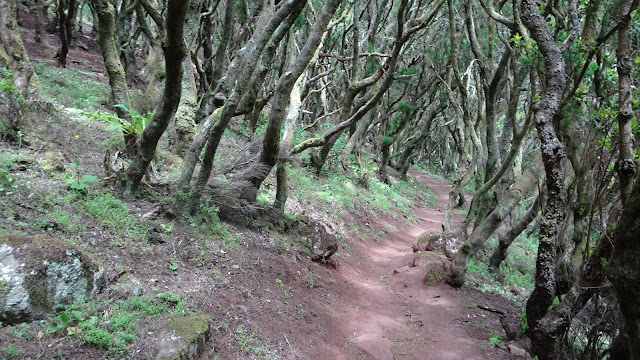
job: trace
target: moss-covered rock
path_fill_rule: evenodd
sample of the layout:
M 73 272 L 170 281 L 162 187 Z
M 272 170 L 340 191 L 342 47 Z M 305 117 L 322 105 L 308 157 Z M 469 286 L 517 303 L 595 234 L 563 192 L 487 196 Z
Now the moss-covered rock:
M 172 318 L 168 321 L 164 335 L 160 339 L 158 346 L 158 351 L 157 360 L 193 360 L 198 359 L 203 350 L 210 333 L 211 320 L 209 316 L 203 315 L 196 315 L 192 316 L 177 316 Z
M 12 235 L 0 235 L 0 280 L 2 284 L 0 291 L 0 320 L 8 324 L 44 318 L 54 310 L 57 305 L 90 300 L 104 285 L 104 271 L 95 261 L 72 245 L 50 237 L 42 236 Z
M 417 238 L 416 242 L 413 246 L 413 252 L 426 251 L 436 251 L 444 254 L 450 258 L 456 253 L 463 243 L 463 237 L 455 234 L 433 231 L 426 231 Z
M 61 152 L 57 151 L 49 151 L 45 152 L 39 165 L 44 172 L 48 174 L 60 173 L 65 171 L 65 165 L 66 161 L 65 157 Z
M 327 261 L 338 249 L 338 239 L 331 227 L 324 223 L 310 218 L 306 216 L 299 216 L 289 227 L 288 232 L 297 233 L 301 238 L 301 243 L 304 247 L 305 252 L 314 261 Z

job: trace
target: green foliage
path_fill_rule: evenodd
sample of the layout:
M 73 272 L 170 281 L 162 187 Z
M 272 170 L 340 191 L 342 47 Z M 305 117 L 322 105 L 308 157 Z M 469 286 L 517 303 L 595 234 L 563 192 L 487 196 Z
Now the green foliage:
M 19 347 L 12 345 L 7 346 L 7 347 L 4 352 L 7 359 L 10 359 L 19 358 L 23 356 L 25 352 L 25 350 Z
M 65 311 L 50 321 L 49 333 L 60 333 L 65 329 L 67 336 L 74 337 L 83 343 L 94 345 L 110 354 L 123 355 L 135 339 L 137 334 L 139 321 L 149 317 L 172 314 L 185 314 L 186 312 L 182 299 L 178 295 L 170 293 L 161 293 L 152 298 L 148 297 L 134 296 L 114 302 L 101 303 L 93 302 L 74 304 L 66 307 Z M 165 301 L 159 302 L 153 298 Z
M 245 329 L 243 325 L 238 325 L 235 330 L 234 334 L 234 338 L 243 351 L 254 355 L 260 359 L 267 360 L 278 359 L 276 351 L 267 349 L 266 347 L 257 345 L 258 341 L 257 336 L 254 332 L 250 332 Z
M 126 204 L 109 193 L 103 193 L 86 200 L 84 206 L 88 214 L 99 220 L 100 225 L 113 231 L 120 235 L 127 240 L 141 240 L 145 235 L 147 231 L 147 227 L 142 222 L 139 218 L 130 215 Z
M 67 188 L 70 190 L 76 191 L 84 195 L 88 194 L 90 185 L 99 182 L 100 180 L 99 178 L 93 175 L 85 174 L 83 175 L 80 170 L 80 164 L 82 158 L 78 157 L 76 162 L 69 164 L 74 170 L 74 175 L 67 180 Z
M 22 115 L 24 107 L 27 103 L 27 101 L 14 86 L 14 77 L 12 72 L 0 64 L 0 132 L 3 132 L 7 130 L 17 131 L 20 130 L 15 127 Z
M 526 313 L 522 313 L 520 317 L 521 321 L 520 324 L 522 333 L 526 333 L 529 327 L 527 318 Z
M 9 195 L 13 194 L 18 188 L 18 184 L 17 180 L 11 172 L 14 166 L 17 156 L 13 154 L 9 153 L 5 153 L 0 156 L 0 194 Z
M 390 146 L 393 142 L 393 138 L 388 136 L 384 136 L 381 141 L 383 146 Z
M 412 112 L 414 108 L 413 107 L 413 106 L 405 102 L 402 102 L 402 101 L 397 104 L 397 110 L 405 114 Z
M 33 341 L 37 339 L 37 334 L 32 330 L 30 328 L 29 324 L 23 323 L 18 325 L 8 326 L 6 329 L 7 333 L 18 339 L 29 341 Z
M 39 78 L 43 98 L 48 99 L 53 99 L 63 105 L 69 107 L 73 107 L 81 109 L 86 109 L 95 107 L 100 104 L 108 101 L 110 94 L 110 89 L 106 82 L 95 80 L 97 73 L 90 73 L 68 68 L 50 67 L 42 63 L 35 65 L 34 69 Z
M 50 331 L 55 331 L 66 328 L 67 325 L 71 319 L 71 317 L 69 313 L 64 312 L 60 314 L 59 314 L 57 319 L 54 320 L 50 322 L 48 329 Z
M 191 224 L 192 227 L 196 227 L 199 231 L 208 236 L 221 238 L 223 240 L 231 247 L 236 247 L 237 245 L 234 238 L 220 221 L 218 214 L 220 210 L 216 207 L 203 202 L 199 204 L 195 215 L 190 218 Z
M 502 337 L 496 332 L 492 332 L 490 333 L 489 334 L 489 341 L 490 345 L 493 345 L 498 344 L 502 342 Z
M 129 109 L 125 104 L 118 104 L 115 106 L 122 109 L 128 113 L 130 119 L 123 119 L 112 113 L 97 111 L 86 111 L 82 113 L 90 119 L 94 120 L 107 122 L 112 126 L 107 129 L 112 130 L 119 130 L 126 134 L 136 134 L 141 135 L 143 132 L 146 126 L 151 120 L 153 114 L 149 113 L 142 115 L 133 109 Z

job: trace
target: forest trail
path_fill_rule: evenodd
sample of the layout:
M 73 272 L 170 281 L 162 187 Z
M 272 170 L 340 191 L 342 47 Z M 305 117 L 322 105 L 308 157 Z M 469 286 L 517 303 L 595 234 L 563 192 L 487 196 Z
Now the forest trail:
M 446 285 L 426 286 L 423 281 L 425 275 L 423 267 L 410 267 L 413 257 L 411 246 L 422 232 L 429 230 L 441 231 L 441 223 L 447 204 L 450 184 L 417 171 L 412 171 L 412 175 L 433 191 L 438 202 L 434 207 L 419 206 L 414 210 L 418 223 L 410 225 L 403 221 L 386 218 L 389 231 L 383 238 L 351 242 L 350 256 L 342 258 L 335 277 L 341 289 L 337 303 L 330 305 L 331 323 L 327 325 L 332 331 L 325 349 L 316 353 L 316 359 L 374 359 L 379 360 L 414 359 L 510 359 L 514 356 L 488 343 L 488 333 L 493 331 L 502 332 L 499 318 L 494 314 L 477 308 L 469 295 L 474 290 L 456 290 Z M 454 221 L 458 223 L 463 215 L 455 214 Z

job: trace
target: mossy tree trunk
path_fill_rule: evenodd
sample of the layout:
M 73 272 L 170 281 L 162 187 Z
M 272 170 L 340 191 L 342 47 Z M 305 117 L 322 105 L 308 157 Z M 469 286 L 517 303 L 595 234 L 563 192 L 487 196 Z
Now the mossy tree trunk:
M 265 16 L 258 24 L 257 29 L 231 65 L 227 75 L 221 83 L 234 85 L 231 95 L 227 100 L 216 116 L 216 121 L 206 124 L 206 131 L 202 132 L 198 136 L 190 148 L 182 168 L 179 187 L 182 191 L 191 192 L 195 198 L 200 196 L 210 176 L 213 166 L 214 157 L 223 134 L 229 123 L 234 116 L 243 96 L 250 88 L 253 73 L 264 49 L 278 27 L 290 16 L 298 16 L 305 4 L 303 0 L 295 0 L 283 4 L 269 17 Z M 193 188 L 189 186 L 200 151 L 195 145 L 204 144 L 204 152 L 200 170 Z M 261 84 L 252 84 L 256 87 Z M 231 81 L 232 77 L 236 81 Z
M 126 187 L 128 192 L 132 193 L 136 191 L 154 156 L 158 142 L 168 125 L 178 106 L 182 90 L 181 83 L 183 76 L 183 61 L 187 54 L 187 49 L 184 43 L 184 32 L 185 20 L 190 1 L 176 0 L 169 0 L 167 4 L 165 21 L 166 31 L 162 45 L 165 59 L 166 79 L 161 104 L 146 127 L 141 137 L 137 152 L 126 173 Z
M 170 145 L 181 155 L 188 147 L 193 140 L 196 132 L 195 118 L 198 107 L 198 102 L 197 95 L 198 91 L 195 78 L 191 56 L 185 56 L 183 63 L 183 67 L 184 71 L 181 85 L 182 89 L 182 95 L 174 118 L 175 132 L 170 134 Z M 192 0 L 187 15 L 185 26 L 185 42 L 188 50 L 189 49 L 196 38 L 200 29 L 200 11 L 203 0 Z
M 553 345 L 546 342 L 540 334 L 545 332 L 537 327 L 539 320 L 545 316 L 556 295 L 556 246 L 567 207 L 567 195 L 564 182 L 565 178 L 562 160 L 566 158 L 566 152 L 556 133 L 554 122 L 561 104 L 566 82 L 565 64 L 562 54 L 563 50 L 569 45 L 576 34 L 572 33 L 563 45 L 557 45 L 550 27 L 544 17 L 540 14 L 538 4 L 532 0 L 523 0 L 521 8 L 522 22 L 529 31 L 532 39 L 536 41 L 538 48 L 542 54 L 547 71 L 545 75 L 546 89 L 541 98 L 534 106 L 534 119 L 537 130 L 546 176 L 547 203 L 544 209 L 540 227 L 538 253 L 536 263 L 535 287 L 527 303 L 526 313 L 534 354 L 545 360 L 553 357 Z M 576 12 L 577 0 L 572 0 L 569 9 L 573 20 L 574 31 L 578 31 L 575 25 L 577 18 Z
M 308 36 L 306 43 L 296 58 L 295 62 L 291 64 L 280 78 L 274 94 L 269 119 L 260 154 L 259 160 L 243 172 L 248 175 L 249 186 L 240 195 L 251 202 L 255 202 L 258 189 L 273 167 L 277 162 L 280 151 L 281 131 L 290 97 L 295 84 L 304 71 L 315 54 L 323 38 L 325 32 L 341 0 L 328 0 L 324 4 L 322 9 Z
M 113 104 L 118 117 L 126 121 L 130 122 L 131 118 L 127 110 L 122 107 L 130 108 L 130 102 L 124 70 L 118 55 L 118 50 L 116 46 L 116 28 L 115 9 L 111 3 L 107 0 L 92 0 L 92 4 L 96 12 L 98 20 L 98 42 L 102 54 L 110 85 Z M 124 133 L 125 145 L 128 153 L 135 151 L 137 139 L 136 134 L 128 134 Z
M 34 88 L 37 92 L 37 82 L 35 81 L 35 74 L 21 38 L 19 28 L 16 20 L 17 4 L 17 0 L 0 0 L 0 61 L 4 62 L 6 67 L 13 72 L 14 85 L 16 89 L 24 99 L 28 99 L 30 90 Z
M 35 11 L 35 27 L 34 31 L 35 37 L 35 42 L 42 48 L 43 52 L 49 56 L 53 56 L 53 50 L 47 39 L 45 28 L 46 15 L 48 11 L 49 6 L 45 0 L 36 0 L 34 5 Z
M 507 250 L 514 240 L 530 226 L 530 224 L 539 225 L 540 216 L 539 213 L 541 196 L 539 194 L 538 197 L 534 202 L 526 213 L 518 218 L 514 225 L 505 233 L 498 236 L 498 245 L 493 252 L 489 260 L 489 265 L 493 274 L 499 276 L 500 273 L 499 269 L 500 265 L 506 258 L 506 254 Z
M 609 280 L 613 284 L 624 320 L 624 327 L 619 337 L 622 341 L 626 341 L 629 351 L 629 359 L 640 359 L 640 241 L 638 237 L 640 230 L 640 176 L 633 181 L 637 169 L 633 154 L 633 144 L 634 140 L 631 123 L 633 116 L 631 87 L 632 83 L 631 73 L 632 65 L 630 56 L 631 42 L 631 13 L 634 2 L 630 0 L 621 0 L 619 4 L 619 12 L 621 20 L 618 36 L 618 48 L 617 52 L 618 62 L 618 94 L 619 112 L 617 117 L 619 132 L 618 142 L 619 146 L 619 156 L 615 166 L 620 182 L 621 199 L 624 209 L 615 232 L 613 254 L 607 270 Z
M 520 204 L 524 196 L 533 188 L 538 185 L 539 175 L 542 165 L 540 160 L 534 160 L 532 166 L 520 176 L 503 196 L 500 203 L 495 208 L 473 231 L 452 259 L 452 271 L 451 278 L 447 281 L 453 286 L 458 287 L 464 285 L 465 277 L 469 260 L 477 253 L 488 239 L 509 215 L 516 206 Z

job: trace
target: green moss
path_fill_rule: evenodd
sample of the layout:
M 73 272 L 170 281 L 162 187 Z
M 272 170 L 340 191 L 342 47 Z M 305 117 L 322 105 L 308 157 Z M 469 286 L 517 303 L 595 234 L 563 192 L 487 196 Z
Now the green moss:
M 170 332 L 174 332 L 187 342 L 193 341 L 203 334 L 209 331 L 211 320 L 209 316 L 205 315 L 197 315 L 193 316 L 187 316 L 175 317 L 168 322 L 167 329 Z

